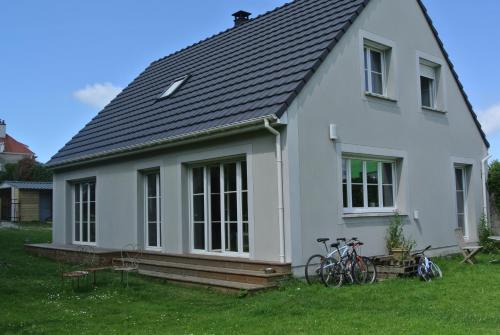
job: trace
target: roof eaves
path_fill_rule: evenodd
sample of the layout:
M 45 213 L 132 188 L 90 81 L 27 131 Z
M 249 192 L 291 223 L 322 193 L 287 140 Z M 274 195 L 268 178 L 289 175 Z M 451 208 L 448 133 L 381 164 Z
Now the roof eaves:
M 490 144 L 486 137 L 481 125 L 477 118 L 477 114 L 475 113 L 472 105 L 469 100 L 467 95 L 451 60 L 449 56 L 444 47 L 444 45 L 429 15 L 425 6 L 421 0 L 416 0 L 420 7 L 425 17 L 442 52 L 450 69 L 452 74 L 456 81 L 459 87 L 461 93 L 469 110 L 474 121 L 487 148 L 489 148 Z

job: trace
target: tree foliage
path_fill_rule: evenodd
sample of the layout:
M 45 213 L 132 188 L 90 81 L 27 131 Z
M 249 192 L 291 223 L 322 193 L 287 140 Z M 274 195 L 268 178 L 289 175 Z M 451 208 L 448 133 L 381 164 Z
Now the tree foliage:
M 52 171 L 43 164 L 38 162 L 34 159 L 29 158 L 25 158 L 16 163 L 9 163 L 5 165 L 4 171 L 0 171 L 0 181 L 10 180 L 21 181 L 52 181 Z

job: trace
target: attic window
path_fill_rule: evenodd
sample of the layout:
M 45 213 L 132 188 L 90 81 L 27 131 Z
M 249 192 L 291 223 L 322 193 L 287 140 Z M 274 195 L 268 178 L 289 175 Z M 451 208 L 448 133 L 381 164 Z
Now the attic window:
M 188 76 L 187 75 L 182 77 L 181 77 L 173 81 L 165 91 L 160 95 L 159 99 L 161 99 L 166 98 L 170 96 L 187 80 Z

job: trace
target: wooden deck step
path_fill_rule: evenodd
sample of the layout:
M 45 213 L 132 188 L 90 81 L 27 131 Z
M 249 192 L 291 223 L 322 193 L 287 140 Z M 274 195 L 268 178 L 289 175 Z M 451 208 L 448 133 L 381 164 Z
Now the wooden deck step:
M 188 263 L 161 261 L 143 258 L 135 260 L 139 264 L 139 269 L 143 270 L 166 273 L 180 275 L 206 278 L 210 279 L 230 281 L 252 284 L 266 285 L 288 277 L 291 274 L 283 273 L 267 273 L 263 270 L 250 270 L 238 268 L 233 268 L 219 267 Z M 115 259 L 115 261 L 120 263 L 125 262 L 125 263 L 132 262 L 132 259 L 123 258 Z
M 140 269 L 138 274 L 159 278 L 165 279 L 171 281 L 183 283 L 192 284 L 199 286 L 208 287 L 216 287 L 232 291 L 238 291 L 242 290 L 249 291 L 256 291 L 271 288 L 275 286 L 271 284 L 267 285 L 252 284 L 207 278 L 183 275 L 173 274 L 161 272 L 145 270 Z

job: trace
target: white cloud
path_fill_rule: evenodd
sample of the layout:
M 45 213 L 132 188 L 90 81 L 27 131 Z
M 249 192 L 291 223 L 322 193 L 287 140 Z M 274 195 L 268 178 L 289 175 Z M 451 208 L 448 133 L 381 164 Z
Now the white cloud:
M 110 83 L 96 83 L 92 85 L 86 85 L 86 87 L 78 90 L 73 93 L 73 96 L 79 101 L 97 108 L 101 109 L 111 101 L 116 95 L 122 91 L 122 87 L 117 87 Z

